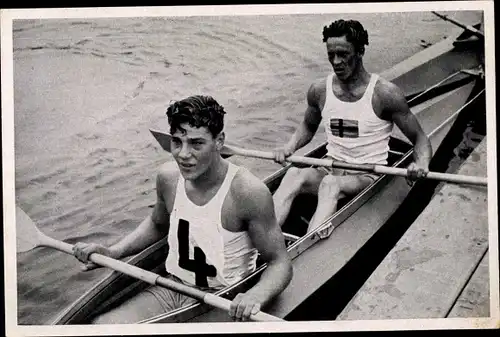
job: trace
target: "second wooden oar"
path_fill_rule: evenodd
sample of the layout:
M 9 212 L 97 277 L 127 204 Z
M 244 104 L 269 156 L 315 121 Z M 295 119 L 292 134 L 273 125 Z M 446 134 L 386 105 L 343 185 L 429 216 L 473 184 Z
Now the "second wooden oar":
M 482 39 L 484 39 L 484 33 L 477 29 L 471 26 L 463 24 L 445 15 L 432 11 L 433 14 L 439 17 L 444 20 L 452 23 L 468 31 L 474 35 Z
M 210 293 L 205 292 L 171 280 L 154 273 L 115 259 L 95 253 L 89 255 L 89 260 L 101 266 L 106 267 L 141 280 L 150 284 L 156 285 L 170 289 L 182 294 L 196 299 L 216 308 L 229 312 L 231 301 Z M 16 207 L 17 252 L 25 252 L 40 246 L 50 247 L 65 253 L 73 255 L 73 245 L 57 240 L 46 235 L 39 230 L 36 225 L 26 213 L 21 208 Z M 249 317 L 255 321 L 283 321 L 282 319 L 259 311 L 258 313 Z
M 314 166 L 320 166 L 362 171 L 383 174 L 408 177 L 408 170 L 403 168 L 398 168 L 380 165 L 364 164 L 352 164 L 343 162 L 335 161 L 331 159 L 320 159 L 293 155 L 286 158 L 286 161 L 297 164 L 302 164 Z M 425 178 L 427 179 L 436 180 L 454 183 L 462 183 L 476 185 L 487 186 L 487 178 L 483 177 L 471 176 L 434 172 L 429 172 Z M 246 149 L 225 145 L 220 153 L 225 156 L 237 155 L 265 159 L 274 160 L 274 154 L 270 152 Z M 171 152 L 171 135 L 160 131 L 150 130 L 165 151 Z

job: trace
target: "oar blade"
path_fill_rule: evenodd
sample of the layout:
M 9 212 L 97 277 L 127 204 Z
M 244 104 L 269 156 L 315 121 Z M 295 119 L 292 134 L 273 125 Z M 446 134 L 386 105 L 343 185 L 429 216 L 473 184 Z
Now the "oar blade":
M 168 133 L 152 129 L 150 129 L 150 131 L 162 148 L 164 150 L 170 153 L 171 153 L 171 135 Z M 224 146 L 221 151 L 221 154 L 223 158 L 227 158 L 232 156 L 234 154 L 232 150 L 226 146 Z
M 32 220 L 20 207 L 16 206 L 16 247 L 18 253 L 25 252 L 29 251 L 35 248 L 39 245 L 39 231 Z
M 171 138 L 169 134 L 159 131 L 151 129 L 150 130 L 150 131 L 162 148 L 166 151 L 170 153 L 171 151 Z

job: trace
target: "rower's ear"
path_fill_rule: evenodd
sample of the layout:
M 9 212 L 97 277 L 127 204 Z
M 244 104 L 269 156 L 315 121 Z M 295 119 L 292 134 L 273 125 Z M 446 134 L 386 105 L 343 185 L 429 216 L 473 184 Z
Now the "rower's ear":
M 358 47 L 358 50 L 356 51 L 359 57 L 362 58 L 364 56 L 365 52 L 365 47 L 363 46 Z
M 216 146 L 218 151 L 221 151 L 224 145 L 225 139 L 225 134 L 222 130 L 216 137 L 215 142 L 216 140 Z

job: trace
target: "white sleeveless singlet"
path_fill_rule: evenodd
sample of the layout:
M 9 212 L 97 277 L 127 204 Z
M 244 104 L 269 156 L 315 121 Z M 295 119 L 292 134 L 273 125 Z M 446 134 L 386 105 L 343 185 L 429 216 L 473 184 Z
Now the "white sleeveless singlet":
M 170 216 L 170 227 L 168 236 L 169 252 L 165 264 L 167 272 L 176 276 L 189 285 L 195 285 L 201 287 L 219 288 L 233 284 L 255 270 L 256 265 L 257 253 L 247 232 L 232 232 L 223 228 L 221 213 L 223 203 L 239 167 L 229 162 L 227 174 L 222 184 L 214 197 L 206 205 L 199 206 L 193 203 L 187 196 L 185 190 L 185 181 L 182 175 L 179 176 L 173 210 Z
M 328 155 L 335 160 L 344 161 L 349 163 L 386 165 L 389 147 L 388 143 L 393 127 L 393 123 L 379 118 L 374 112 L 372 104 L 372 99 L 374 88 L 379 76 L 375 74 L 372 74 L 368 85 L 362 98 L 354 102 L 344 102 L 337 98 L 333 92 L 332 85 L 332 81 L 334 72 L 327 77 L 326 94 L 325 104 L 321 112 L 327 138 L 327 147 Z

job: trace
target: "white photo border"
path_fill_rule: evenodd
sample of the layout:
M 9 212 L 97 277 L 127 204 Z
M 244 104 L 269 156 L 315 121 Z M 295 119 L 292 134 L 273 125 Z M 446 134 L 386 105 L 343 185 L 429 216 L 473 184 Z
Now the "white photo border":
M 499 291 L 497 286 L 499 282 L 498 243 L 498 228 L 496 134 L 495 63 L 494 18 L 493 1 L 440 1 L 438 2 L 410 2 L 355 4 L 314 4 L 268 5 L 135 7 L 107 8 L 11 9 L 1 10 L 2 129 L 4 244 L 4 253 L 5 279 L 5 323 L 7 335 L 59 336 L 72 335 L 115 335 L 207 333 L 284 332 L 359 331 L 466 329 L 498 327 L 500 320 Z M 345 321 L 264 323 L 195 323 L 136 325 L 132 325 L 42 326 L 18 326 L 17 321 L 17 300 L 15 238 L 15 175 L 14 171 L 13 50 L 12 21 L 18 19 L 59 18 L 102 18 L 123 17 L 243 15 L 341 13 L 367 13 L 390 12 L 430 11 L 433 10 L 451 11 L 472 10 L 484 10 L 485 38 L 485 48 L 487 119 L 488 216 L 489 224 L 490 318 L 464 318 Z

